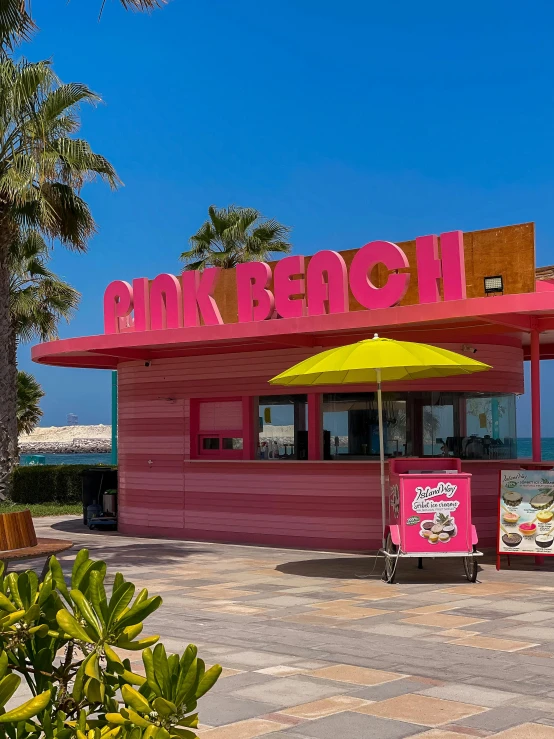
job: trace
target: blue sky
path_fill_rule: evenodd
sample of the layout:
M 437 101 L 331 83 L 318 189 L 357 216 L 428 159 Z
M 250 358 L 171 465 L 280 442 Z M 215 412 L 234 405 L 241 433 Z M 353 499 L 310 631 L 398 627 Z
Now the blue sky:
M 114 0 L 108 0 L 101 22 L 97 22 L 99 0 L 35 0 L 32 5 L 42 32 L 23 51 L 30 59 L 51 58 L 62 80 L 85 82 L 104 97 L 105 105 L 84 112 L 83 135 L 115 164 L 126 187 L 115 193 L 98 184 L 84 190 L 100 228 L 85 257 L 56 250 L 52 266 L 83 294 L 79 315 L 60 331 L 63 337 L 102 332 L 102 292 L 109 281 L 178 270 L 178 256 L 205 217 L 208 205 L 247 204 L 293 227 L 295 252 L 309 254 L 323 248 L 352 249 L 373 239 L 402 240 L 453 229 L 471 230 L 526 221 L 537 222 L 537 264 L 554 263 L 553 47 L 550 39 L 554 12 L 549 4 L 490 0 L 463 4 L 308 0 L 175 0 L 151 17 L 124 13 Z M 46 390 L 43 425 L 64 424 L 67 412 L 77 412 L 82 423 L 110 422 L 110 373 L 42 367 L 30 363 L 28 347 L 21 347 L 20 365 L 34 372 Z M 543 366 L 544 411 L 551 401 L 554 368 Z M 529 435 L 528 402 L 526 396 L 518 402 L 520 435 Z M 554 414 L 544 413 L 543 434 L 554 436 Z

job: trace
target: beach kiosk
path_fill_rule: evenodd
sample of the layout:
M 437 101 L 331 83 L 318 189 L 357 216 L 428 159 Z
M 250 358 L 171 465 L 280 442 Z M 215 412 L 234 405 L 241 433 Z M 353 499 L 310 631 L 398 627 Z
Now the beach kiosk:
M 478 567 L 476 557 L 482 554 L 476 550 L 478 538 L 471 516 L 471 474 L 462 472 L 461 459 L 441 458 L 396 460 L 390 461 L 389 523 L 384 551 L 385 559 L 384 579 L 391 584 L 395 578 L 399 559 L 403 557 L 419 558 L 420 562 L 425 558 L 462 558 L 467 580 L 476 582 Z
M 499 471 L 519 469 L 515 413 L 517 396 L 524 391 L 524 363 L 530 361 L 533 445 L 528 454 L 540 470 L 540 359 L 554 358 L 554 268 L 536 268 L 534 225 L 529 223 L 464 233 L 454 230 L 397 243 L 369 239 L 341 252 L 342 243 L 306 256 L 295 254 L 271 263 L 251 262 L 226 270 L 135 275 L 130 258 L 127 271 L 114 275 L 106 262 L 106 288 L 87 336 L 50 341 L 32 348 L 33 361 L 46 365 L 117 371 L 118 407 L 118 531 L 128 535 L 343 551 L 374 551 L 383 546 L 380 449 L 377 382 L 311 387 L 276 387 L 269 380 L 299 362 L 331 348 L 378 336 L 441 347 L 492 366 L 489 371 L 470 375 L 421 379 L 407 377 L 385 383 L 382 395 L 384 461 L 409 463 L 403 474 L 439 458 L 444 471 L 460 460 L 461 474 L 471 475 L 471 511 L 481 546 L 496 546 L 498 530 Z M 165 261 L 178 258 L 179 246 L 152 244 L 153 250 L 164 248 Z M 434 553 L 448 545 L 427 543 Z M 295 252 L 308 250 L 300 241 Z

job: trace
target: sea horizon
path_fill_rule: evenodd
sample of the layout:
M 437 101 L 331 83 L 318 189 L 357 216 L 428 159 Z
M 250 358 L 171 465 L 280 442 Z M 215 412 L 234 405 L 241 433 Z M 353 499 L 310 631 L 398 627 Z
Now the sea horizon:
M 45 462 L 47 465 L 70 464 L 89 465 L 104 464 L 108 465 L 112 463 L 111 452 L 106 453 L 90 453 L 68 454 L 49 454 L 39 455 L 45 457 Z M 530 459 L 532 456 L 532 442 L 531 437 L 522 437 L 517 440 L 518 459 Z M 546 461 L 554 460 L 554 437 L 542 437 L 541 441 L 542 459 Z M 24 466 L 28 465 L 30 455 L 26 454 L 21 454 L 20 464 Z

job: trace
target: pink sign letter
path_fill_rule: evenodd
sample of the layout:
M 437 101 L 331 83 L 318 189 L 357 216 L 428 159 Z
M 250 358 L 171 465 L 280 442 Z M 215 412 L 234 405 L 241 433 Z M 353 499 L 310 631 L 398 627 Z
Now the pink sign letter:
M 341 255 L 334 251 L 322 251 L 317 253 L 310 259 L 307 269 L 308 297 L 308 314 L 312 316 L 348 312 L 348 279 L 346 263 Z
M 279 315 L 284 318 L 300 317 L 305 315 L 306 306 L 304 268 L 304 256 L 291 256 L 277 262 L 274 269 L 274 285 L 275 307 Z
M 150 300 L 151 326 L 152 330 L 158 330 L 168 328 L 178 328 L 182 327 L 182 299 L 181 286 L 177 277 L 169 274 L 160 274 L 153 281 L 150 290 Z
M 119 321 L 129 315 L 133 308 L 133 289 L 129 283 L 125 281 L 118 280 L 110 283 L 105 291 L 104 298 L 104 330 L 106 334 L 120 333 L 120 328 Z
M 420 303 L 434 303 L 440 301 L 439 283 L 442 273 L 441 263 L 438 253 L 438 240 L 436 235 L 429 235 L 416 238 L 416 254 L 418 281 L 418 290 Z
M 272 317 L 274 307 L 274 295 L 268 288 L 272 276 L 271 269 L 268 264 L 261 262 L 251 262 L 237 265 L 236 270 L 237 297 L 238 307 L 238 322 L 262 321 Z
M 350 287 L 355 298 L 360 304 L 369 309 L 388 308 L 398 303 L 405 295 L 409 280 L 409 274 L 390 274 L 386 284 L 381 288 L 376 287 L 371 281 L 370 277 L 371 271 L 376 264 L 381 263 L 389 270 L 395 270 L 408 267 L 409 263 L 405 254 L 398 246 L 390 242 L 382 241 L 374 241 L 360 248 L 354 257 L 350 269 Z
M 150 297 L 149 280 L 146 278 L 138 278 L 133 280 L 134 321 L 134 331 L 145 331 L 150 329 Z
M 219 325 L 224 323 L 213 294 L 220 271 L 218 267 L 206 268 L 201 272 L 193 270 L 184 271 L 181 276 L 183 288 L 184 316 L 184 326 L 189 327 L 195 327 L 200 325 L 200 317 L 204 325 Z
M 462 231 L 454 231 L 446 233 L 440 235 L 440 242 L 442 259 L 443 281 L 443 290 L 444 300 L 458 300 L 466 298 L 466 285 L 464 252 L 463 235 Z

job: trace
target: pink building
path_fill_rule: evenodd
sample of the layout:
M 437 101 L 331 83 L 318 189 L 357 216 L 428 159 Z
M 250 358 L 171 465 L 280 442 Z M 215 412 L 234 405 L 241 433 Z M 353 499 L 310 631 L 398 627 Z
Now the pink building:
M 531 463 L 540 467 L 540 396 L 539 359 L 554 357 L 554 281 L 549 271 L 535 269 L 533 223 L 484 231 L 427 236 L 400 245 L 379 241 L 348 252 L 320 252 L 313 257 L 289 257 L 271 265 L 251 263 L 223 272 L 218 269 L 110 283 L 104 298 L 105 334 L 45 343 L 33 348 L 33 360 L 43 364 L 117 370 L 119 397 L 119 528 L 127 534 L 324 549 L 374 550 L 381 542 L 376 390 L 371 385 L 319 387 L 313 391 L 269 386 L 268 380 L 295 363 L 326 348 L 379 335 L 434 344 L 469 354 L 493 367 L 489 372 L 441 379 L 386 384 L 384 394 L 386 457 L 461 457 L 463 471 L 472 473 L 472 513 L 482 546 L 495 545 L 499 471 Z M 523 367 L 531 360 L 533 460 L 516 460 L 516 396 L 524 391 Z

